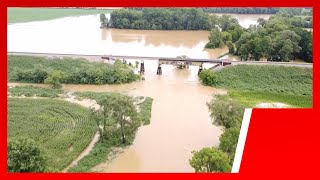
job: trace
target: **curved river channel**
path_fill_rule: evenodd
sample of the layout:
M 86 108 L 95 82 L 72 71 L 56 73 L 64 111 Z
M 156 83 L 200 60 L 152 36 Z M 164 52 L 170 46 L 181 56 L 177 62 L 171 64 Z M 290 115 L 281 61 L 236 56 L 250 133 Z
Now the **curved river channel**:
M 151 121 L 150 125 L 140 127 L 135 138 L 133 145 L 125 149 L 113 159 L 97 166 L 92 170 L 106 172 L 194 172 L 188 161 L 192 156 L 192 151 L 205 147 L 218 145 L 221 128 L 212 125 L 206 102 L 211 101 L 213 94 L 224 94 L 226 91 L 204 86 L 199 83 L 197 75 L 198 67 L 192 66 L 188 69 L 181 70 L 169 65 L 162 65 L 162 76 L 156 76 L 157 61 L 145 61 L 145 80 L 123 85 L 65 85 L 64 90 L 69 91 L 85 91 L 102 92 L 115 91 L 124 92 L 134 96 L 148 96 L 154 98 Z M 13 24 L 8 25 L 8 51 L 55 53 L 98 54 L 128 55 L 137 56 L 150 56 L 175 57 L 181 55 L 198 58 L 215 58 L 227 52 L 226 48 L 211 50 L 204 50 L 204 46 L 208 40 L 209 31 L 151 31 L 139 30 L 99 29 L 99 15 L 91 15 L 87 16 L 70 17 L 47 21 Z M 269 15 L 235 15 L 242 26 L 247 27 L 260 17 L 268 19 Z

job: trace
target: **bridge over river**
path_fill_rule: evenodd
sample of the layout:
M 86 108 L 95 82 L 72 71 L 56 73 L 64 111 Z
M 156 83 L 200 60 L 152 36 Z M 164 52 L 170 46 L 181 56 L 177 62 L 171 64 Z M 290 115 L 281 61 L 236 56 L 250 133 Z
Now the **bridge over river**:
M 202 70 L 202 66 L 204 63 L 215 64 L 212 68 L 223 67 L 229 65 L 249 64 L 258 65 L 274 65 L 293 66 L 311 68 L 313 67 L 312 63 L 288 62 L 284 62 L 262 61 L 234 61 L 227 59 L 209 59 L 189 58 L 185 58 L 163 57 L 157 57 L 137 56 L 133 56 L 111 55 L 87 54 L 71 54 L 49 53 L 25 52 L 8 52 L 8 55 L 13 55 L 36 56 L 59 57 L 85 58 L 89 59 L 102 60 L 105 62 L 111 60 L 119 59 L 124 61 L 128 60 L 132 60 L 136 59 L 141 61 L 140 73 L 144 74 L 144 60 L 155 60 L 159 62 L 159 65 L 157 70 L 157 74 L 160 75 L 162 74 L 161 64 L 183 65 L 187 67 L 191 65 L 199 66 L 199 74 Z

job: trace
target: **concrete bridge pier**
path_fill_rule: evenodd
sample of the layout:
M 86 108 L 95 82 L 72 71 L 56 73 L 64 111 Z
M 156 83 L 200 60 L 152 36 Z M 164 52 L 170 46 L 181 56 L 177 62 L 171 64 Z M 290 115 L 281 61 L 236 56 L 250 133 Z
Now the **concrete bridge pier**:
M 157 75 L 162 75 L 162 69 L 161 64 L 159 64 L 157 70 Z
M 202 63 L 199 67 L 198 74 L 199 76 L 203 68 L 203 64 Z
M 144 62 L 142 61 L 140 65 L 140 74 L 144 74 L 145 70 L 144 66 Z

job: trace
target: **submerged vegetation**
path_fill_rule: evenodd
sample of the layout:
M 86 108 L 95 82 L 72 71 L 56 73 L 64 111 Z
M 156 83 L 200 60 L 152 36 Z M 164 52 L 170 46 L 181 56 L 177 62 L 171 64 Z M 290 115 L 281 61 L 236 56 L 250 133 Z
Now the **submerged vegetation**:
M 8 55 L 8 78 L 9 82 L 17 82 L 40 83 L 48 83 L 53 85 L 53 87 L 59 87 L 61 83 L 80 84 L 114 84 L 129 83 L 140 79 L 140 75 L 136 75 L 133 71 L 128 65 L 124 64 L 120 61 L 115 61 L 115 64 L 110 64 L 94 62 L 90 62 L 85 59 L 59 58 L 52 58 L 28 56 L 22 56 Z
M 237 66 L 227 67 L 218 72 L 214 72 L 211 70 L 204 70 L 201 72 L 199 77 L 204 85 L 213 86 L 230 90 L 230 95 L 242 102 L 249 107 L 253 107 L 259 102 L 282 102 L 297 107 L 311 107 L 312 103 L 312 68 L 291 67 L 266 65 L 235 65 Z

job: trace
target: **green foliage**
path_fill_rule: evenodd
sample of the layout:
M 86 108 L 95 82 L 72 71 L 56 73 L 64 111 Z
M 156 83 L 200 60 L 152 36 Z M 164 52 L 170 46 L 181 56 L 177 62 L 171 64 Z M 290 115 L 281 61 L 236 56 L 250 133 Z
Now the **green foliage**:
M 239 128 L 241 127 L 242 117 L 243 119 L 244 108 L 242 105 L 235 101 L 230 99 L 223 96 L 216 96 L 216 98 L 210 101 L 212 102 L 208 103 L 207 104 L 210 111 L 210 115 L 213 121 L 213 125 L 223 126 L 226 128 L 233 128 L 231 127 Z
M 151 115 L 151 111 L 152 107 L 153 99 L 149 97 L 145 97 L 147 98 L 140 104 L 139 103 L 139 107 L 140 111 L 138 115 L 138 119 L 144 124 L 142 125 L 149 125 L 150 123 Z
M 216 83 L 211 85 L 223 88 L 238 90 L 256 91 L 263 92 L 268 92 L 284 94 L 303 95 L 312 95 L 312 68 L 292 67 L 283 66 L 263 65 L 237 65 L 235 66 L 227 67 L 216 73 L 217 79 Z
M 204 13 L 201 9 L 197 8 L 143 8 L 138 10 L 130 8 L 132 9 L 123 9 L 112 11 L 110 20 L 112 28 L 127 29 L 135 29 L 158 30 L 208 30 L 212 28 L 212 23 L 210 22 L 210 18 L 208 14 Z
M 47 166 L 50 171 L 61 171 L 67 166 L 87 147 L 96 131 L 95 123 L 89 117 L 89 110 L 78 105 L 69 103 L 64 101 L 49 99 L 34 99 L 8 98 L 8 135 L 9 141 L 16 138 L 24 137 L 32 139 L 36 142 L 36 144 L 41 146 L 48 159 L 47 160 Z
M 219 148 L 220 149 L 224 152 L 228 153 L 228 154 L 230 158 L 230 164 L 232 165 L 234 158 L 239 136 L 240 130 L 239 128 L 228 128 L 230 129 L 226 129 L 224 133 L 220 136 L 219 141 L 220 141 Z
M 93 168 L 96 165 L 101 163 L 105 161 L 109 154 L 115 146 L 114 144 L 109 143 L 106 141 L 102 143 L 100 142 L 95 144 L 94 148 L 90 151 L 90 153 L 80 160 L 76 166 L 71 167 L 68 171 L 69 172 L 90 172 L 92 167 Z
M 8 171 L 11 172 L 44 172 L 46 169 L 46 157 L 45 157 L 43 152 L 42 151 L 36 144 L 33 140 L 20 138 L 18 139 L 10 140 L 8 146 Z
M 228 32 L 225 31 L 221 33 L 222 39 L 222 41 L 225 45 L 227 41 L 231 41 L 232 39 L 232 35 Z
M 265 20 L 261 19 L 258 20 L 259 24 L 256 26 L 252 26 L 248 28 L 247 32 L 242 32 L 241 35 L 238 39 L 233 37 L 232 37 L 232 41 L 235 42 L 236 47 L 236 51 L 234 54 L 240 56 L 241 60 L 259 60 L 262 58 L 272 61 L 287 61 L 295 59 L 295 57 L 299 57 L 308 62 L 312 62 L 312 32 L 303 29 L 309 21 L 310 19 L 306 18 L 289 16 L 287 15 L 280 14 L 269 17 L 269 20 Z M 234 31 L 229 31 L 232 36 L 238 35 Z
M 49 20 L 66 17 L 70 16 L 74 16 L 87 15 L 94 14 L 107 13 L 112 11 L 109 9 L 82 9 L 76 8 L 78 9 L 72 8 L 74 9 L 68 8 L 8 8 L 8 23 L 17 23 L 35 21 Z
M 229 96 L 234 99 L 238 101 L 246 107 L 255 107 L 257 104 L 262 103 L 271 102 L 269 103 L 275 102 L 279 102 L 287 104 L 293 107 L 297 107 L 310 108 L 312 107 L 312 95 L 301 95 L 285 94 L 269 92 L 265 91 L 266 92 L 260 91 L 237 91 L 233 90 L 229 92 Z
M 227 41 L 226 44 L 229 50 L 229 53 L 233 54 L 234 52 L 235 54 L 236 49 L 235 51 L 235 46 L 231 41 Z
M 100 18 L 101 28 L 107 28 L 109 23 L 109 21 L 106 17 L 105 14 L 100 14 Z
M 217 76 L 215 72 L 209 69 L 205 69 L 201 71 L 199 75 L 199 77 L 204 85 L 210 86 L 214 86 L 216 84 L 217 80 Z
M 249 7 L 243 8 L 228 8 L 222 7 L 224 8 L 202 8 L 205 12 L 212 13 L 227 13 L 244 14 L 274 14 L 278 12 L 281 9 L 283 8 L 250 8 Z
M 194 168 L 196 172 L 229 172 L 231 171 L 230 160 L 227 154 L 220 150 L 214 147 L 210 147 L 212 148 L 204 148 L 199 151 L 193 152 L 193 156 L 191 160 L 189 161 L 191 166 Z
M 112 65 L 99 62 L 90 62 L 85 59 L 59 58 L 51 58 L 27 56 L 22 56 L 8 55 L 8 81 L 28 82 L 35 83 L 44 83 L 45 79 L 47 79 L 47 83 L 57 86 L 61 83 L 84 84 L 114 84 L 129 83 L 140 79 L 140 75 L 136 75 L 133 71 L 131 67 L 120 62 L 121 61 L 117 61 Z
M 27 97 L 37 96 L 38 97 L 46 97 L 55 98 L 59 96 L 59 94 L 62 94 L 63 92 L 62 90 L 56 89 L 50 89 L 38 87 L 30 86 L 18 86 L 16 87 L 8 88 L 9 95 L 14 96 L 20 96 L 24 95 Z
M 209 40 L 209 41 L 205 46 L 205 48 L 209 48 L 211 49 L 215 48 L 219 48 L 223 46 L 223 43 L 222 34 L 218 28 L 213 28 L 210 33 Z
M 103 128 L 100 130 L 104 132 L 103 138 L 98 142 L 90 153 L 82 159 L 81 159 L 77 165 L 69 169 L 69 172 L 86 172 L 90 171 L 96 165 L 105 161 L 107 157 L 114 147 L 123 147 L 128 145 L 132 143 L 134 139 L 136 131 L 141 124 L 145 125 L 150 123 L 151 114 L 152 98 L 147 97 L 141 104 L 137 104 L 139 111 L 135 118 L 136 119 L 135 123 L 134 121 L 125 123 L 125 133 L 126 141 L 127 142 L 123 143 L 122 138 L 122 131 L 119 127 L 120 121 L 117 116 L 114 116 L 115 110 L 119 107 L 124 107 L 122 103 L 116 104 L 115 103 L 119 102 L 118 98 L 125 98 L 123 101 L 129 102 L 130 97 L 114 93 L 104 93 L 82 92 L 77 92 L 76 95 L 81 98 L 86 98 L 95 99 L 99 104 L 104 104 L 107 109 L 106 114 L 110 115 L 109 118 L 105 118 L 102 111 L 95 113 L 96 117 L 101 118 L 98 121 L 99 126 Z M 142 98 L 144 97 L 137 97 L 138 100 Z
M 50 72 L 44 82 L 44 83 L 49 84 L 51 84 L 54 89 L 59 88 L 61 87 L 61 83 L 64 82 L 65 78 L 66 78 L 64 73 L 62 71 L 58 70 L 54 70 Z

